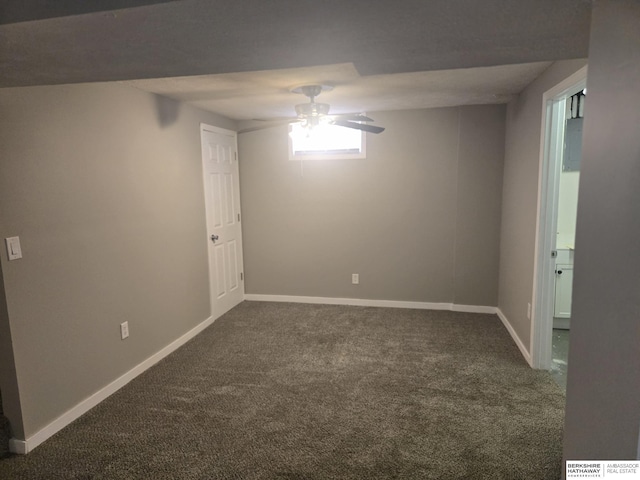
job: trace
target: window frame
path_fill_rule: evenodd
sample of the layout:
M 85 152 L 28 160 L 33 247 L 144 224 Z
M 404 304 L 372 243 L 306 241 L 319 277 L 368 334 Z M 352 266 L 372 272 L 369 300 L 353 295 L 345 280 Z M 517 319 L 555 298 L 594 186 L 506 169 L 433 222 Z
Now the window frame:
M 288 127 L 288 156 L 290 161 L 313 160 L 336 160 L 359 159 L 366 159 L 366 132 L 362 130 L 358 130 L 360 137 L 360 150 L 357 152 L 351 152 L 343 149 L 339 151 L 339 149 L 319 151 L 309 151 L 309 153 L 293 152 L 293 142 L 292 133 L 294 130 L 296 124 L 290 124 Z M 333 128 L 349 128 L 339 126 L 327 125 Z

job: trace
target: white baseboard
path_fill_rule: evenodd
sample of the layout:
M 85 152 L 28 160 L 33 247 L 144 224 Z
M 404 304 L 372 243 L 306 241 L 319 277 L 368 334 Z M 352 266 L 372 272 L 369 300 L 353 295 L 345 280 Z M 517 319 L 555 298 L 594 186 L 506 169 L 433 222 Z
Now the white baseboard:
M 19 440 L 12 438 L 9 441 L 9 448 L 10 452 L 18 454 L 24 454 L 28 453 L 27 446 L 27 442 L 22 440 Z
M 533 365 L 531 355 L 518 335 L 502 311 L 498 308 L 496 308 L 496 313 L 502 322 L 516 344 L 527 363 L 533 368 Z
M 496 307 L 488 306 L 461 305 L 450 303 L 439 303 L 385 300 L 321 297 L 277 295 L 245 294 L 245 300 L 252 301 L 279 302 L 301 303 L 314 304 L 340 305 L 361 306 L 416 309 L 439 310 L 445 310 L 461 312 L 496 314 Z
M 27 454 L 39 445 L 124 386 L 136 377 L 151 367 L 189 341 L 214 322 L 213 316 L 204 321 L 168 345 L 121 376 L 72 408 L 35 434 L 24 440 L 10 439 L 9 446 L 11 452 L 19 454 Z
M 490 314 L 496 314 L 497 307 L 489 306 L 464 305 L 456 304 L 452 304 L 449 310 L 457 312 L 481 313 Z

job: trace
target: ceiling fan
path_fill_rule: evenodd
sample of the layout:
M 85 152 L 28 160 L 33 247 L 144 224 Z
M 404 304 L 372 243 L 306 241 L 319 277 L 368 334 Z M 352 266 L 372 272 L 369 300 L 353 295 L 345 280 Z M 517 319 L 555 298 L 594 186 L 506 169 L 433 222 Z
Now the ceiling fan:
M 324 91 L 330 91 L 334 87 L 327 85 L 303 85 L 289 90 L 293 93 L 302 94 L 309 98 L 309 102 L 295 105 L 295 109 L 297 117 L 280 121 L 272 122 L 263 125 L 251 127 L 241 130 L 237 133 L 244 133 L 273 127 L 285 124 L 290 124 L 299 123 L 304 127 L 312 129 L 317 126 L 325 124 L 338 126 L 360 130 L 370 133 L 378 134 L 385 130 L 383 127 L 369 125 L 363 122 L 373 122 L 374 120 L 362 114 L 351 114 L 329 115 L 330 105 L 325 103 L 316 103 L 315 98 Z

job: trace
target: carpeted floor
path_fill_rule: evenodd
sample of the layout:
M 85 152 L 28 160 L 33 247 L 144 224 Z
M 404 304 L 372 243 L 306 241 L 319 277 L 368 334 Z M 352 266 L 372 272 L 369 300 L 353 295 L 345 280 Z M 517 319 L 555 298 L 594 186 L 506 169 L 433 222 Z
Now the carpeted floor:
M 536 480 L 560 478 L 564 394 L 548 373 L 530 369 L 496 316 L 439 311 L 245 302 L 215 322 L 210 328 L 30 453 L 0 461 L 0 479 L 481 479 Z

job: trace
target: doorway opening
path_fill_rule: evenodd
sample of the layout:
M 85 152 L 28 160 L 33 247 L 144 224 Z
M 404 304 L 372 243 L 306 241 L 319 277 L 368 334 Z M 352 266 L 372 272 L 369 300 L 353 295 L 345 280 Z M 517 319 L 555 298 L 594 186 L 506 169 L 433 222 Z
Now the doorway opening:
M 581 69 L 545 93 L 543 97 L 543 109 L 539 179 L 537 234 L 536 241 L 532 321 L 532 367 L 540 369 L 550 370 L 559 384 L 565 387 L 571 311 L 573 261 L 575 249 L 575 224 L 582 138 L 582 123 L 586 90 L 587 66 Z

